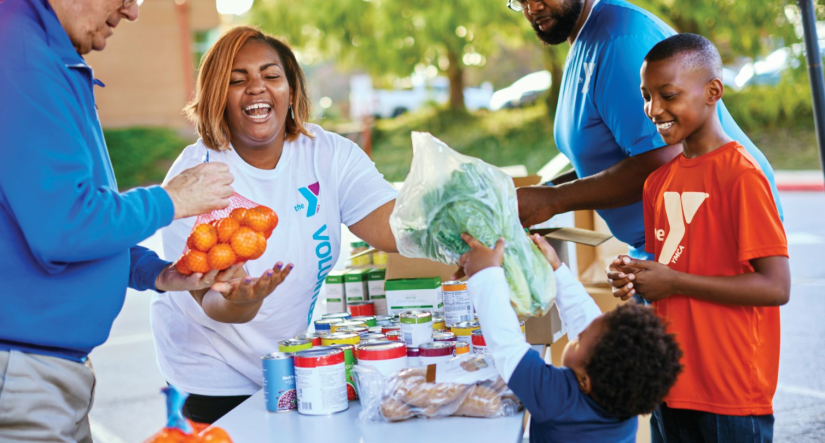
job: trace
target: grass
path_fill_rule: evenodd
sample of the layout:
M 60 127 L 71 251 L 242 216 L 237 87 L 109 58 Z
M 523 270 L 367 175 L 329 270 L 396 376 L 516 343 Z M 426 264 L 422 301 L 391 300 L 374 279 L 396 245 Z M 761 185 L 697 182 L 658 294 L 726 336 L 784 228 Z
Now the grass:
M 530 173 L 535 173 L 558 153 L 553 138 L 553 122 L 543 102 L 530 107 L 495 112 L 459 113 L 443 109 L 429 108 L 392 119 L 377 121 L 373 134 L 373 158 L 379 169 L 389 181 L 403 181 L 408 173 L 412 158 L 410 131 L 430 132 L 461 153 L 480 158 L 496 166 L 525 165 Z M 163 128 L 131 128 L 104 131 L 120 189 L 124 190 L 137 186 L 160 183 L 176 157 L 192 140 L 181 137 L 172 130 Z M 809 126 L 797 126 L 790 128 L 745 130 L 765 154 L 775 169 L 803 170 L 821 168 L 812 120 Z M 324 122 L 328 130 L 332 128 Z

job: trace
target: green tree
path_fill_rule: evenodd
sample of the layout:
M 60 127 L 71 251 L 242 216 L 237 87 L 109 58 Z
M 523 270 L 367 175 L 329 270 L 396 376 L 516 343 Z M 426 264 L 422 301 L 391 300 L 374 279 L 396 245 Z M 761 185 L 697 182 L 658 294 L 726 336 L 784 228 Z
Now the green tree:
M 334 2 L 315 0 L 300 1 L 266 0 L 256 3 L 251 16 L 253 22 L 269 32 L 287 37 L 290 42 L 306 54 L 336 58 L 340 63 L 363 67 L 375 78 L 407 77 L 417 68 L 434 66 L 450 79 L 450 107 L 455 110 L 465 110 L 463 94 L 465 71 L 468 67 L 482 63 L 496 47 L 495 41 L 519 42 L 523 37 L 521 17 L 508 11 L 501 0 L 452 0 L 448 1 L 424 0 L 403 1 L 389 0 L 339 0 Z

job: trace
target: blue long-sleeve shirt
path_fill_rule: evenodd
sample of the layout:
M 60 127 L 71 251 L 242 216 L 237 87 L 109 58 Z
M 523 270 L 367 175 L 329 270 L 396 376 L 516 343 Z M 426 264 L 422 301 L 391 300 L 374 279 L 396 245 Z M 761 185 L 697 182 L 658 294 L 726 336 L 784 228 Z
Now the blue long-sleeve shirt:
M 140 188 L 119 194 L 96 110 L 93 72 L 74 48 L 47 0 L 17 0 L 0 2 L 0 185 L 0 280 L 5 285 L 0 295 L 0 350 L 18 350 L 80 360 L 107 338 L 113 321 L 122 307 L 127 286 L 140 290 L 154 289 L 154 280 L 167 263 L 145 248 L 136 245 L 173 220 L 174 210 L 170 196 L 160 187 Z

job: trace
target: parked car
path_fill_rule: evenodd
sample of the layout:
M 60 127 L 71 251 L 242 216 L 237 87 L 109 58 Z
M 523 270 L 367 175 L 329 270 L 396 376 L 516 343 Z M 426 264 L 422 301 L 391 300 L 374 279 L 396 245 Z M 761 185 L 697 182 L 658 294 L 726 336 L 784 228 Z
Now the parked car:
M 523 106 L 527 104 L 535 102 L 542 93 L 550 88 L 552 84 L 552 77 L 549 71 L 543 70 L 526 75 L 519 79 L 509 86 L 493 93 L 489 103 L 489 109 L 493 111 L 504 108 L 513 108 Z

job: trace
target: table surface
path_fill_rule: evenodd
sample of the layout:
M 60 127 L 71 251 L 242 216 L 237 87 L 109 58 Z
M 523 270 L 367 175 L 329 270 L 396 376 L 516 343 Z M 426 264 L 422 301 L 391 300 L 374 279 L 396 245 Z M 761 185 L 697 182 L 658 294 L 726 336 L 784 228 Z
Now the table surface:
M 462 417 L 452 417 L 432 419 L 412 419 L 394 423 L 372 422 L 365 424 L 356 423 L 361 409 L 360 401 L 350 402 L 348 411 L 326 416 L 307 416 L 296 412 L 270 413 L 266 411 L 263 391 L 259 391 L 214 424 L 228 432 L 234 443 L 276 442 L 281 443 L 299 442 L 304 443 L 326 442 L 357 443 L 402 443 L 427 441 L 488 442 L 521 442 L 523 433 L 523 413 L 510 417 L 486 419 Z

